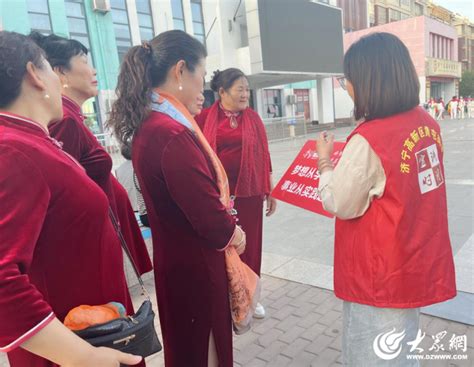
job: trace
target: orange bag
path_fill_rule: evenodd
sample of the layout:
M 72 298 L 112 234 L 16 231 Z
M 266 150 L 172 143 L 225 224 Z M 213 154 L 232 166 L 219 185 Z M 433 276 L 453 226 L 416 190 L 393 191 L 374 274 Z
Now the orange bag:
M 82 330 L 94 325 L 100 324 L 122 317 L 118 307 L 113 304 L 106 304 L 104 305 L 93 306 L 85 305 L 81 305 L 70 310 L 65 319 L 64 324 L 65 326 L 74 331 Z
M 234 332 L 238 335 L 245 333 L 250 329 L 254 312 L 260 297 L 261 281 L 257 274 L 250 269 L 240 258 L 236 250 L 233 246 L 229 246 L 225 251 L 226 267 L 229 283 L 229 291 L 231 312 Z

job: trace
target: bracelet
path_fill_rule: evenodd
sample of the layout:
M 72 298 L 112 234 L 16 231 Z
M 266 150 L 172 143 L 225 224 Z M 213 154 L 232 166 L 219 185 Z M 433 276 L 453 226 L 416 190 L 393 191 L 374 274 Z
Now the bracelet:
M 319 170 L 321 170 L 328 167 L 334 168 L 333 164 L 331 163 L 333 162 L 326 162 L 320 165 L 319 166 Z
M 320 170 L 327 167 L 332 167 L 333 169 L 333 165 L 330 163 L 325 163 L 321 165 L 319 165 L 319 170 Z
M 319 167 L 318 170 L 319 174 L 322 174 L 322 170 L 326 169 L 327 168 L 333 169 L 334 168 L 332 164 L 328 163 L 326 164 L 325 164 Z

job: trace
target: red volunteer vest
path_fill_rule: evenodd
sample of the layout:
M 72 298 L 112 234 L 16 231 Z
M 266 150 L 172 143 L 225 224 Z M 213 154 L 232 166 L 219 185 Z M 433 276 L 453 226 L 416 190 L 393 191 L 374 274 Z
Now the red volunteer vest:
M 387 308 L 415 308 L 447 300 L 456 296 L 454 264 L 448 229 L 446 191 L 443 161 L 443 151 L 439 125 L 419 106 L 410 111 L 383 119 L 369 121 L 358 126 L 348 138 L 348 142 L 354 134 L 359 134 L 365 138 L 380 159 L 386 175 L 386 184 L 383 196 L 373 201 L 365 214 L 359 218 L 348 220 L 336 219 L 334 283 L 336 296 L 347 301 Z

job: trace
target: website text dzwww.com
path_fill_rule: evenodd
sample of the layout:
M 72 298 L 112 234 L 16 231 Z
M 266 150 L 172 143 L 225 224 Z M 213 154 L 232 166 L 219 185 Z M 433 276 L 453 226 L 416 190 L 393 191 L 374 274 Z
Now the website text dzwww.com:
M 441 354 L 440 355 L 430 354 L 421 355 L 415 354 L 417 355 L 407 355 L 406 358 L 410 360 L 465 360 L 469 359 L 467 354 L 463 355 L 459 355 Z

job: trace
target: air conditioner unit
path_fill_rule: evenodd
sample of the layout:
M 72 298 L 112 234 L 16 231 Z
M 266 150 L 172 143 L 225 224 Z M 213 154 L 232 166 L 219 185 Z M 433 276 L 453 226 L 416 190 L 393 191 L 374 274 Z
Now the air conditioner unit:
M 93 10 L 97 12 L 101 12 L 104 13 L 111 11 L 110 0 L 93 0 Z

